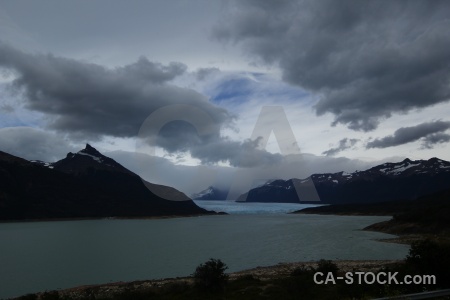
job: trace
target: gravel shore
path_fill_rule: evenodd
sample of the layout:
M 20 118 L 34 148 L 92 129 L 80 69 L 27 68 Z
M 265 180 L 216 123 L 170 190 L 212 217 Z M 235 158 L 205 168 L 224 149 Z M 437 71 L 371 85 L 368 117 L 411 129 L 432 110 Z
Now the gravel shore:
M 126 291 L 144 291 L 148 289 L 163 288 L 167 285 L 172 284 L 189 284 L 193 282 L 192 277 L 184 277 L 180 278 L 169 278 L 157 280 L 151 280 L 127 282 L 120 282 L 96 285 L 81 286 L 57 291 L 60 296 L 76 299 L 110 298 L 111 299 L 116 295 L 120 294 Z M 295 262 L 291 263 L 282 263 L 272 266 L 261 267 L 230 273 L 230 280 L 234 280 L 240 277 L 250 275 L 261 280 L 268 280 L 288 276 L 290 275 L 292 271 L 301 266 L 310 267 L 317 267 L 317 262 Z M 375 271 L 386 266 L 401 262 L 398 260 L 335 260 L 334 263 L 338 266 L 340 271 L 344 272 L 359 271 Z M 44 293 L 37 293 L 38 299 Z

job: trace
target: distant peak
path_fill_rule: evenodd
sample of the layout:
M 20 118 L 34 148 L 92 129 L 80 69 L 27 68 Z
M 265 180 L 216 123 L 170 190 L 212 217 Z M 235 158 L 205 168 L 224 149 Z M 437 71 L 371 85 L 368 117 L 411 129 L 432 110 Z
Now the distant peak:
M 98 157 L 101 157 L 102 155 L 101 153 L 89 144 L 86 144 L 86 147 L 82 150 L 77 153 L 83 153 L 91 155 Z
M 408 158 L 405 159 L 401 162 L 408 163 L 413 162 Z

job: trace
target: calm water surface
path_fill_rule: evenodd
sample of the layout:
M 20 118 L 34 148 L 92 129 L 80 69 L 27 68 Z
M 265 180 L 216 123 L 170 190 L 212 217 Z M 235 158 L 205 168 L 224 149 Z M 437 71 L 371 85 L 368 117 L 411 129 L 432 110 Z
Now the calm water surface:
M 407 254 L 408 246 L 374 241 L 391 235 L 359 230 L 369 224 L 388 219 L 384 217 L 295 215 L 282 214 L 269 210 L 262 214 L 245 214 L 152 220 L 102 220 L 22 223 L 0 223 L 0 299 L 34 292 L 90 284 L 160 278 L 191 275 L 197 265 L 212 257 L 222 259 L 229 267 L 229 272 L 260 266 L 273 265 L 281 262 L 306 261 L 323 259 L 402 259 Z

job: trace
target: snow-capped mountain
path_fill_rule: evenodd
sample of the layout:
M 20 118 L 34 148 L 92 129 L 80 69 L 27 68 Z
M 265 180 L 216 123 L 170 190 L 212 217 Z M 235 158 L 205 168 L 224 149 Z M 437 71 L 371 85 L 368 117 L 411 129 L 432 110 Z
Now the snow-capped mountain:
M 211 186 L 206 189 L 198 193 L 192 195 L 191 198 L 195 200 L 226 200 L 228 192 L 217 188 L 212 186 Z
M 325 174 L 313 174 L 312 177 L 315 183 L 330 182 L 335 184 L 353 181 L 357 180 L 374 178 L 380 176 L 386 176 L 390 178 L 402 177 L 418 174 L 425 174 L 432 175 L 434 174 L 450 172 L 450 162 L 445 161 L 437 158 L 432 158 L 428 160 L 423 160 L 411 161 L 410 159 L 406 159 L 398 163 L 386 163 L 376 166 L 365 171 L 356 171 L 352 173 L 341 172 Z
M 363 171 L 356 171 L 352 173 L 340 172 L 336 173 L 314 174 L 305 179 L 273 180 L 240 196 L 237 201 L 262 202 L 306 202 L 311 201 L 300 194 L 300 199 L 295 188 L 300 189 L 312 181 L 322 203 L 342 203 L 365 202 L 373 202 L 403 199 L 412 199 L 426 194 L 445 189 L 450 187 L 450 162 L 435 158 L 427 160 L 419 160 L 413 161 L 406 159 L 397 163 L 385 163 Z
M 128 174 L 135 174 L 130 171 L 118 163 L 114 160 L 102 154 L 90 145 L 86 143 L 86 147 L 76 153 L 69 152 L 65 158 L 49 165 L 49 167 L 54 167 L 54 169 L 68 173 L 77 173 L 86 171 L 87 168 L 98 170 L 103 170 L 127 173 Z

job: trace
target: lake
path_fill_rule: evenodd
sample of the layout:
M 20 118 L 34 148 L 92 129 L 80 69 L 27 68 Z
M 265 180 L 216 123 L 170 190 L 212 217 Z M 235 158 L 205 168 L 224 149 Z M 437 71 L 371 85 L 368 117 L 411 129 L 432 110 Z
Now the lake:
M 403 259 L 407 253 L 409 246 L 374 241 L 381 238 L 392 237 L 386 234 L 361 231 L 367 225 L 384 220 L 389 217 L 291 215 L 283 213 L 301 208 L 298 204 L 277 205 L 269 204 L 252 204 L 220 203 L 207 201 L 199 205 L 210 208 L 217 206 L 234 214 L 230 215 L 148 220 L 97 220 L 75 221 L 8 223 L 0 223 L 0 299 L 34 292 L 92 284 L 183 276 L 191 275 L 197 265 L 211 258 L 219 258 L 227 264 L 230 272 L 261 266 L 273 265 L 282 262 L 307 261 L 322 259 Z

